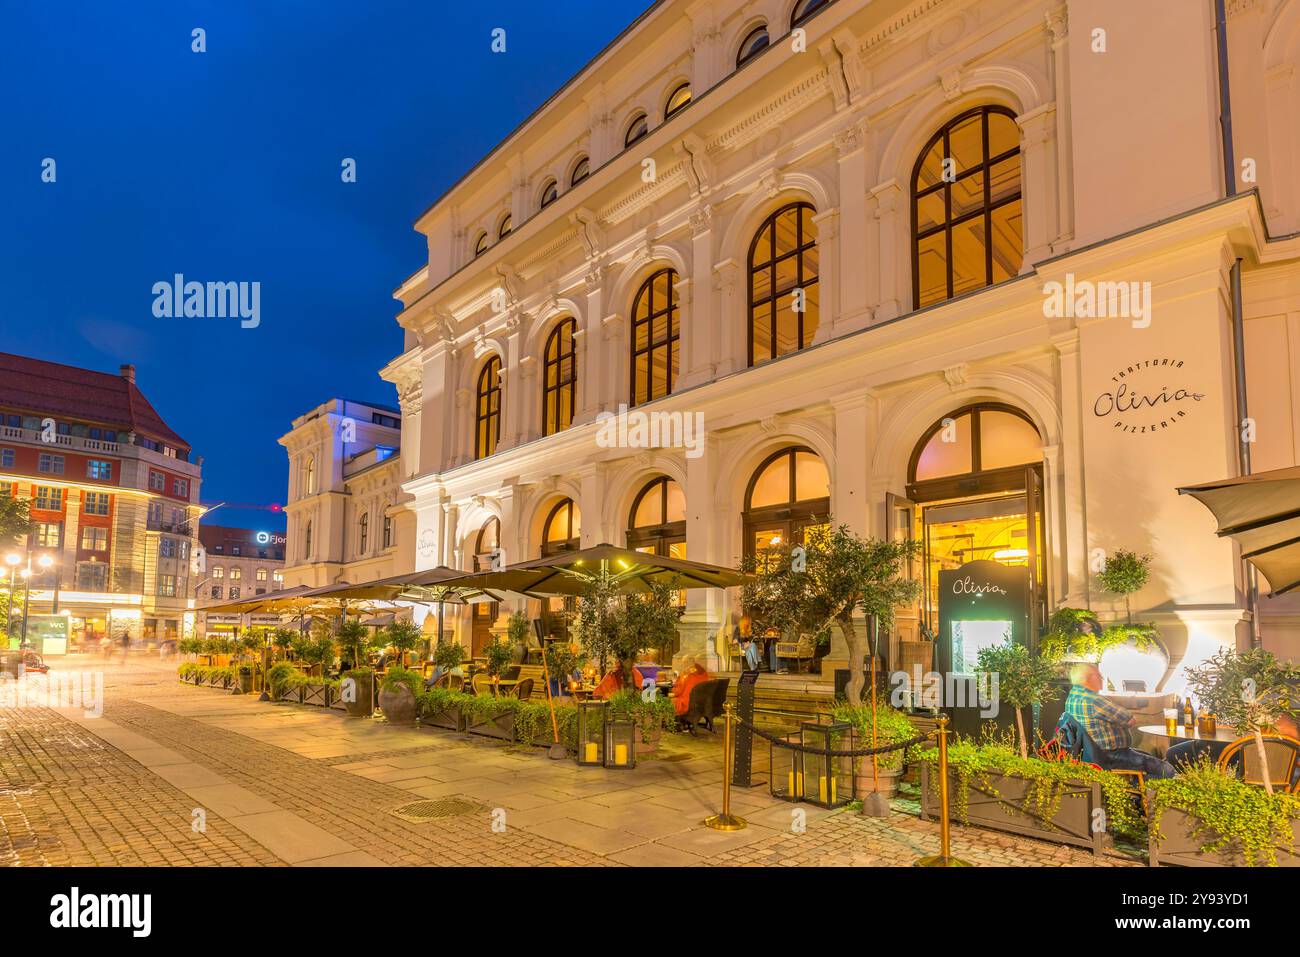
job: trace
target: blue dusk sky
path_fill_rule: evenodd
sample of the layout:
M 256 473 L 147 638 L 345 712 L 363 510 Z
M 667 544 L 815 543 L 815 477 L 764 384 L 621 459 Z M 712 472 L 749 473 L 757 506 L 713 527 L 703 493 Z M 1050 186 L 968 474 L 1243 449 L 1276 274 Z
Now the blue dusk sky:
M 334 395 L 395 405 L 393 389 L 376 374 L 403 347 L 392 290 L 422 264 L 426 244 L 412 228 L 415 218 L 645 9 L 650 0 L 565 0 L 563 4 L 299 0 L 136 0 L 120 3 L 21 0 L 6 6 L 0 26 L 0 87 L 5 91 L 0 159 L 0 350 L 110 372 L 133 362 L 139 386 L 163 417 L 204 458 L 202 500 L 265 506 L 285 501 L 287 462 L 278 440 L 296 417 Z M 260 326 L 245 330 L 237 319 L 155 318 L 153 286 L 178 274 L 197 281 L 261 282 Z M 283 528 L 278 512 L 227 507 L 211 521 L 254 528 Z M 492 30 L 506 30 L 506 54 L 491 52 Z M 341 182 L 341 162 L 356 159 L 357 182 Z M 193 29 L 206 30 L 206 53 L 191 51 Z M 54 159 L 55 182 L 41 182 L 45 158 Z

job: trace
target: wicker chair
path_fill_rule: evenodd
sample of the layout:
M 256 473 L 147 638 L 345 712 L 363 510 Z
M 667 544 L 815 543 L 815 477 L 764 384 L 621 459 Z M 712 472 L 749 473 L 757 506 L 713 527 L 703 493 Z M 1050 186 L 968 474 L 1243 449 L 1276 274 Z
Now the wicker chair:
M 1263 738 L 1270 782 L 1276 791 L 1287 791 L 1292 789 L 1292 782 L 1300 752 L 1300 740 L 1282 734 L 1263 734 Z M 1246 783 L 1264 786 L 1264 770 L 1261 766 L 1253 734 L 1233 740 L 1221 753 L 1217 762 L 1220 768 L 1239 774 Z
M 432 683 L 432 688 L 444 688 L 450 691 L 463 691 L 464 681 L 462 676 L 449 673 L 445 673 Z
M 815 655 L 815 647 L 812 637 L 806 634 L 801 634 L 797 640 L 792 642 L 781 641 L 777 643 L 776 654 L 778 661 L 794 659 L 795 663 L 795 669 L 797 673 L 802 671 L 802 662 L 807 660 L 810 664 Z
M 534 685 L 533 678 L 522 678 L 514 688 L 513 692 L 513 696 L 522 701 L 527 700 L 530 698 Z
M 490 696 L 494 694 L 494 687 L 490 677 L 485 673 L 481 672 L 474 675 L 471 681 L 471 686 L 472 692 L 476 695 L 488 695 Z

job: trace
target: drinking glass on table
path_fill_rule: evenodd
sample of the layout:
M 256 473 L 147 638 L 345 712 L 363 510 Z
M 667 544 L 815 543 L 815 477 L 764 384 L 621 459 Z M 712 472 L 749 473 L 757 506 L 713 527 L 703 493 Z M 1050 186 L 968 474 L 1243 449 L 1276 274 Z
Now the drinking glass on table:
M 1166 734 L 1172 737 L 1177 735 L 1178 729 L 1178 713 L 1177 709 L 1167 707 L 1164 711 L 1164 721 Z

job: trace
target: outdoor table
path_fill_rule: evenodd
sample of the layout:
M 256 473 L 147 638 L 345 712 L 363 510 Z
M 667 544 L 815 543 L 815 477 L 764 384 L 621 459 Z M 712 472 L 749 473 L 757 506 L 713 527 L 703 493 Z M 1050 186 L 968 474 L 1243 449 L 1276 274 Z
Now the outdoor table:
M 1217 728 L 1215 733 L 1212 737 L 1204 735 L 1195 729 L 1189 735 L 1180 723 L 1176 734 L 1168 736 L 1164 724 L 1138 726 L 1138 731 L 1160 738 L 1164 738 L 1171 744 L 1189 740 L 1213 740 L 1227 743 L 1237 740 L 1240 736 L 1234 729 L 1221 727 Z

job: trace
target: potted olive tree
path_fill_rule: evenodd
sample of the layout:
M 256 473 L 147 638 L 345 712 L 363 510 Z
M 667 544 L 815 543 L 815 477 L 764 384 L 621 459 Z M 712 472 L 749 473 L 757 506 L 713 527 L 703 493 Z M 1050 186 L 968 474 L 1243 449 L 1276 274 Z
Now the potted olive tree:
M 355 619 L 346 619 L 335 629 L 334 640 L 339 646 L 342 661 L 351 666 L 344 672 L 340 695 L 349 716 L 368 717 L 373 713 L 373 670 L 365 664 L 367 651 L 371 645 L 372 638 L 365 626 Z
M 1046 700 L 1054 700 L 1060 693 L 1060 688 L 1055 682 L 1055 671 L 1052 664 L 1023 645 L 1011 642 L 1002 645 L 983 648 L 978 652 L 978 667 L 983 674 L 998 676 L 998 704 L 1010 705 L 1014 713 L 1020 757 L 1027 760 L 1029 751 L 1029 737 L 1025 730 L 1022 709 L 1036 705 Z
M 1264 772 L 1264 785 L 1270 795 L 1273 791 L 1263 733 L 1275 727 L 1280 718 L 1296 718 L 1296 690 L 1300 685 L 1300 666 L 1280 660 L 1263 648 L 1253 648 L 1241 653 L 1225 648 L 1202 665 L 1187 672 L 1188 687 L 1202 710 L 1214 715 L 1217 722 L 1234 727 L 1240 735 L 1253 735 L 1257 757 Z
M 420 674 L 412 670 L 399 666 L 390 666 L 383 675 L 379 695 L 379 705 L 386 719 L 392 724 L 407 725 L 414 724 L 417 712 L 417 701 L 423 689 L 423 680 Z

